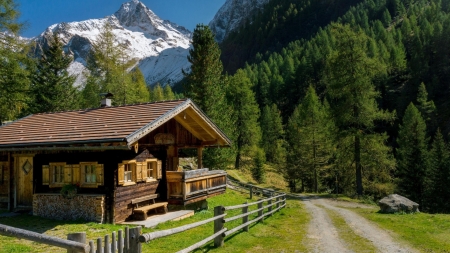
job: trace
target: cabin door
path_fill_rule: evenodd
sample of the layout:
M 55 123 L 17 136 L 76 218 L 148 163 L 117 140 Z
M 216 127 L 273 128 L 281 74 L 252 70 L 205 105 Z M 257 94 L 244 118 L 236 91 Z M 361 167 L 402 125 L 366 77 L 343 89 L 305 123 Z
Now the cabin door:
M 15 159 L 16 184 L 16 200 L 15 207 L 32 207 L 33 193 L 33 156 L 16 156 Z

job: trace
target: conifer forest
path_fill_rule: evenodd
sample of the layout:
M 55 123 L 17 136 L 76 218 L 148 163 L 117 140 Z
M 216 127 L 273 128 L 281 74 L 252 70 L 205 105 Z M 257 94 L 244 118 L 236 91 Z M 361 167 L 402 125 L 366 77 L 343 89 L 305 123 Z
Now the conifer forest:
M 119 105 L 184 98 L 191 98 L 233 141 L 231 149 L 205 149 L 203 164 L 211 169 L 249 169 L 256 180 L 263 181 L 265 168 L 270 165 L 283 175 L 292 192 L 341 193 L 378 200 L 390 193 L 398 193 L 420 204 L 423 211 L 450 213 L 450 148 L 448 143 L 450 128 L 450 0 L 271 0 L 262 9 L 252 14 L 245 23 L 219 43 L 214 40 L 214 35 L 208 26 L 199 24 L 193 32 L 188 61 L 192 64 L 190 69 L 183 70 L 184 80 L 172 86 L 161 84 L 151 87 L 146 84 L 143 75 L 132 60 L 126 57 L 121 46 L 114 44 L 114 35 L 108 26 L 102 27 L 101 40 L 92 46 L 83 85 L 74 88 L 75 77 L 66 72 L 71 57 L 65 53 L 57 36 L 52 37 L 48 48 L 38 48 L 15 37 L 24 26 L 17 19 L 19 13 L 13 0 L 0 0 L 0 124 L 36 113 L 99 107 L 98 93 L 109 92 L 114 94 L 113 105 Z

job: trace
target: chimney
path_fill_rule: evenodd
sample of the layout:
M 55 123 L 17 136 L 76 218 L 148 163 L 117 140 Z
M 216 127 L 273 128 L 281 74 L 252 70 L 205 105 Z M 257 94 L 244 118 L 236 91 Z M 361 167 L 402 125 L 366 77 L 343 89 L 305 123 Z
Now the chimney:
M 100 94 L 101 100 L 101 107 L 110 107 L 111 105 L 111 99 L 113 96 L 113 94 L 108 92 L 109 93 L 102 93 Z

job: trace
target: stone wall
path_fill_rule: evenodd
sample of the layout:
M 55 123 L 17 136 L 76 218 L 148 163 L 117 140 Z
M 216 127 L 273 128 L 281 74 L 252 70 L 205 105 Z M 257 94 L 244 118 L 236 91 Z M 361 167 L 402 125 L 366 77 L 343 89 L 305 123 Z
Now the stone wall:
M 105 195 L 100 195 L 78 194 L 74 198 L 70 199 L 63 198 L 60 194 L 33 194 L 33 215 L 51 219 L 66 220 L 79 220 L 92 221 L 100 223 L 105 223 Z

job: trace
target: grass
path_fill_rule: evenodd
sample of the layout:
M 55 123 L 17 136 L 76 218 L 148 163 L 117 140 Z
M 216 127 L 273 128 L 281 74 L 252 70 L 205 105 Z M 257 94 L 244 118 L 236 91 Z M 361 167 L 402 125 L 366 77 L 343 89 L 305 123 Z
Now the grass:
M 203 252 L 208 251 L 215 252 L 271 252 L 284 250 L 291 253 L 295 250 L 306 251 L 301 242 L 306 234 L 306 226 L 309 221 L 308 214 L 298 201 L 288 200 L 287 206 L 262 222 L 257 223 L 251 226 L 249 232 L 238 232 L 226 238 L 224 247 L 216 249 L 210 243 L 195 252 Z M 0 218 L 0 223 L 66 239 L 68 233 L 86 231 L 88 240 L 92 240 L 123 228 L 125 226 L 119 225 L 88 223 L 76 221 L 71 222 L 46 219 L 25 214 L 14 217 L 6 218 Z M 171 236 L 155 240 L 143 245 L 143 252 L 175 252 L 191 245 L 213 234 L 213 222 L 197 228 Z M 248 195 L 227 189 L 227 193 L 208 199 L 209 210 L 198 211 L 194 216 L 180 221 L 163 223 L 152 229 L 143 229 L 143 233 L 172 228 L 213 217 L 214 207 L 218 205 L 227 206 L 241 204 L 249 200 Z M 5 236 L 0 236 L 0 252 L 54 252 L 67 252 L 63 249 Z M 241 221 L 235 221 L 230 223 L 226 223 L 224 227 L 231 228 L 237 226 Z M 229 216 L 237 214 L 238 210 L 228 212 Z M 254 207 L 249 210 L 257 209 Z
M 423 252 L 450 252 L 450 224 L 450 214 L 428 214 L 424 213 L 408 214 L 383 214 L 378 212 L 378 209 L 372 209 L 352 208 L 351 210 L 356 212 L 369 220 L 374 222 L 384 229 L 396 233 L 398 240 L 407 242 L 413 247 Z
M 371 242 L 367 239 L 356 234 L 352 228 L 346 223 L 345 219 L 334 211 L 325 208 L 325 209 L 333 224 L 336 228 L 339 234 L 339 237 L 344 240 L 349 249 L 350 249 L 354 252 L 377 252 L 377 250 Z
M 258 184 L 252 177 L 250 172 L 248 168 L 243 168 L 239 170 L 232 169 L 232 170 L 228 169 L 227 172 L 230 177 L 236 180 L 244 183 L 248 183 L 256 185 L 260 187 L 267 188 L 288 192 L 289 190 L 288 185 L 281 174 L 273 167 L 269 165 L 265 165 L 266 173 L 265 178 L 265 182 Z

